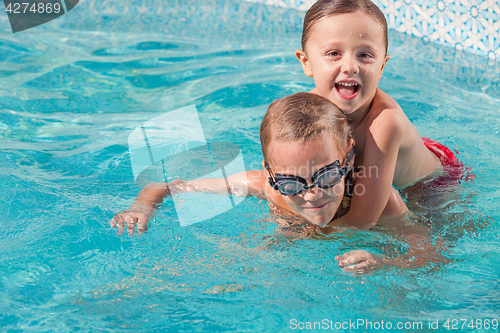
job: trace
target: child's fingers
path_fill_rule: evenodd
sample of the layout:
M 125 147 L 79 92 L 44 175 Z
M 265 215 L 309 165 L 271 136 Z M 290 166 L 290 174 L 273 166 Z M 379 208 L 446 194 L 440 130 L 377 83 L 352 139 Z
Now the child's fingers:
M 129 235 L 134 235 L 136 231 L 136 224 L 137 226 L 137 232 L 140 234 L 144 233 L 148 231 L 148 224 L 149 216 L 146 215 L 140 212 L 133 212 L 125 211 L 115 215 L 109 222 L 112 228 L 117 227 L 119 234 L 123 234 L 125 230 L 125 225 Z
M 117 223 L 116 218 L 115 220 L 116 216 L 116 214 L 109 222 L 109 223 L 111 227 L 112 228 L 116 227 Z
M 371 255 L 365 251 L 359 250 L 357 251 L 353 251 L 346 253 L 339 257 L 335 257 L 339 259 L 338 266 L 341 267 L 345 267 L 363 262 L 367 261 L 371 261 L 373 259 Z
M 342 260 L 341 259 L 338 263 L 338 266 L 341 267 L 345 267 L 358 263 L 363 260 L 361 260 L 356 258 L 350 257 L 347 258 Z
M 361 271 L 372 267 L 375 264 L 367 260 L 361 262 L 344 267 L 343 266 L 343 270 L 348 272 Z
M 137 222 L 137 218 L 127 214 L 125 218 L 125 222 L 127 227 L 128 234 L 130 235 L 134 235 L 135 231 L 135 226 Z
M 374 268 L 379 265 L 378 257 L 367 252 L 362 250 L 352 251 L 343 255 L 337 258 L 341 259 L 338 264 L 344 271 L 349 272 L 358 272 L 360 273 L 366 270 Z
M 118 231 L 119 234 L 123 234 L 124 230 L 124 226 L 122 218 L 122 214 L 120 213 L 121 214 L 116 214 L 110 221 L 109 223 L 112 228 L 117 227 Z
M 124 224 L 122 220 L 119 220 L 116 224 L 118 230 L 118 234 L 121 235 L 123 234 L 125 229 L 124 228 Z
M 358 260 L 359 254 L 355 253 L 358 251 L 353 251 L 345 253 L 343 255 L 335 257 L 336 260 L 338 260 L 338 266 L 342 267 L 350 265 L 356 263 Z
M 144 233 L 148 231 L 148 225 L 147 220 L 145 221 L 139 220 L 139 222 L 137 224 L 137 229 L 139 234 L 140 234 Z

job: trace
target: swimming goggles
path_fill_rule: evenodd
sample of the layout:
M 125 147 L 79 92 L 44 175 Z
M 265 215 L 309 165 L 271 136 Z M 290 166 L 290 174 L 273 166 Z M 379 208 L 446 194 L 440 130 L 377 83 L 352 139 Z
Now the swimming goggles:
M 343 177 L 349 172 L 351 168 L 349 165 L 355 154 L 355 148 L 353 147 L 347 159 L 345 167 L 341 167 L 340 161 L 338 160 L 322 168 L 315 173 L 312 178 L 312 184 L 307 187 L 307 181 L 301 177 L 289 175 L 273 174 L 266 161 L 265 166 L 270 175 L 269 182 L 272 188 L 279 191 L 281 195 L 290 196 L 297 195 L 303 191 L 311 189 L 317 186 L 324 189 L 333 187 L 339 183 Z

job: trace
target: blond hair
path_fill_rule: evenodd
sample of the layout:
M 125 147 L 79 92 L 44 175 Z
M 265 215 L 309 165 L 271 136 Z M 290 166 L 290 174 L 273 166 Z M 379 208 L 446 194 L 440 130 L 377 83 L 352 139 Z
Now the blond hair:
M 382 11 L 371 0 L 319 0 L 308 10 L 304 18 L 303 25 L 303 29 L 301 42 L 302 46 L 302 50 L 305 50 L 306 43 L 310 36 L 312 28 L 319 20 L 325 17 L 338 14 L 352 13 L 357 11 L 361 11 L 369 15 L 377 21 L 379 22 L 383 29 L 384 34 L 385 52 L 387 56 L 388 44 L 388 27 L 386 18 Z
M 310 93 L 303 92 L 291 95 L 274 101 L 269 107 L 261 123 L 260 130 L 260 138 L 263 156 L 265 161 L 270 163 L 269 148 L 271 141 L 282 141 L 303 142 L 324 132 L 331 133 L 335 142 L 337 148 L 340 153 L 347 154 L 349 140 L 352 136 L 346 117 L 334 104 L 324 97 Z

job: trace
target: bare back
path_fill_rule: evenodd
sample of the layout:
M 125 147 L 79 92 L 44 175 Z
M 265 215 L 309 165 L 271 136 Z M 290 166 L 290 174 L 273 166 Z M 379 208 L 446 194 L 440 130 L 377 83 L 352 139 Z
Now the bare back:
M 353 129 L 353 133 L 356 143 L 356 165 L 361 166 L 370 167 L 367 157 L 373 152 L 366 152 L 366 147 L 372 147 L 376 150 L 380 149 L 381 158 L 386 158 L 385 154 L 390 152 L 384 151 L 384 143 L 393 140 L 392 145 L 395 145 L 396 153 L 395 159 L 394 174 L 392 182 L 394 186 L 399 188 L 408 185 L 429 174 L 436 170 L 440 164 L 440 162 L 436 155 L 426 148 L 417 130 L 407 117 L 396 101 L 384 92 L 378 88 L 369 111 L 360 123 Z

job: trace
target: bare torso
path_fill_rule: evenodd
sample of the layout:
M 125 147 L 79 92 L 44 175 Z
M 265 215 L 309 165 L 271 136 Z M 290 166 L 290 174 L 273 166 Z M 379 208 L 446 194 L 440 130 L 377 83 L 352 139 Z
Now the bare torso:
M 366 163 L 365 157 L 366 155 L 365 148 L 368 142 L 377 146 L 379 140 L 383 141 L 388 138 L 391 134 L 384 131 L 385 128 L 381 125 L 392 121 L 402 132 L 397 153 L 392 184 L 396 187 L 404 187 L 433 172 L 440 166 L 440 162 L 436 155 L 426 148 L 417 130 L 407 117 L 397 102 L 378 88 L 376 94 L 372 102 L 371 107 L 367 115 L 353 128 L 353 133 L 356 143 L 356 166 L 362 166 L 369 167 Z

